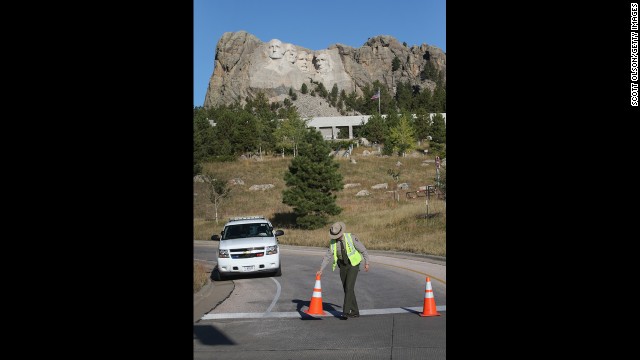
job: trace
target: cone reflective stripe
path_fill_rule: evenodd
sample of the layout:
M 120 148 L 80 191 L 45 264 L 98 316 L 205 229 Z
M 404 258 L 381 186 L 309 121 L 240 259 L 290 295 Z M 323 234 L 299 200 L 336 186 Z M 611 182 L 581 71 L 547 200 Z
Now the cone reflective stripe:
M 321 282 L 318 276 L 317 276 L 314 287 L 312 297 L 322 298 L 321 287 Z
M 425 295 L 424 298 L 423 312 L 418 315 L 423 317 L 432 316 L 439 316 L 441 315 L 437 312 L 436 305 L 430 280 L 427 276 L 426 281 Z
M 310 302 L 309 309 L 304 313 L 311 315 L 328 315 L 323 309 L 321 287 L 320 275 L 316 275 L 316 279 L 311 300 Z

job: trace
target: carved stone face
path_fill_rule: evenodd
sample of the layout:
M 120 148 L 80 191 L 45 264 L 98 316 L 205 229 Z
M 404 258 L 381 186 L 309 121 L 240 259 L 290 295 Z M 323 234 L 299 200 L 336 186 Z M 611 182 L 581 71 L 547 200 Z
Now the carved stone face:
M 269 57 L 273 59 L 279 59 L 283 57 L 284 53 L 284 49 L 280 40 L 276 39 L 273 39 L 269 41 L 268 45 L 269 53 Z
M 331 68 L 330 60 L 328 54 L 322 53 L 316 56 L 316 64 L 318 71 L 318 72 L 323 73 L 328 72 Z
M 304 51 L 302 51 L 298 53 L 296 63 L 297 67 L 303 72 L 308 72 L 309 70 L 309 60 L 312 59 L 312 55 Z
M 296 62 L 297 58 L 297 50 L 294 45 L 288 43 L 285 47 L 285 57 L 289 62 L 293 64 Z

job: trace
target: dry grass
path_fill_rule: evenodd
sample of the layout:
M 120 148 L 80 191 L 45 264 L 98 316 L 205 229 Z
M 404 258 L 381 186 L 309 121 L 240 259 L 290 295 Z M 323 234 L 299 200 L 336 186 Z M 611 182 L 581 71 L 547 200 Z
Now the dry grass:
M 349 231 L 357 235 L 370 250 L 387 250 L 446 256 L 446 214 L 444 201 L 431 197 L 429 201 L 429 217 L 427 213 L 426 197 L 407 199 L 405 195 L 407 191 L 415 191 L 420 186 L 434 183 L 435 167 L 433 161 L 427 166 L 422 166 L 423 161 L 433 157 L 422 155 L 411 157 L 393 157 L 362 156 L 362 151 L 371 148 L 354 148 L 353 157 L 358 164 L 351 164 L 348 158 L 336 158 L 345 183 L 360 183 L 357 187 L 343 190 L 337 193 L 337 203 L 343 210 L 340 215 L 330 218 L 329 222 L 344 221 Z M 213 204 L 209 201 L 204 183 L 194 183 L 194 214 L 194 234 L 196 240 L 207 240 L 215 233 L 219 233 L 229 217 L 247 215 L 263 215 L 268 217 L 277 229 L 285 229 L 285 235 L 279 238 L 280 243 L 288 245 L 317 246 L 326 247 L 328 227 L 312 231 L 297 229 L 291 221 L 291 207 L 282 204 L 282 192 L 285 188 L 284 177 L 291 159 L 267 156 L 264 161 L 240 160 L 230 163 L 209 163 L 203 165 L 203 170 L 209 170 L 222 179 L 241 178 L 245 184 L 233 186 L 230 198 L 225 200 L 219 209 L 217 225 L 214 219 Z M 399 183 L 409 183 L 409 190 L 398 190 L 399 201 L 394 200 L 393 190 L 397 185 L 388 173 L 388 169 L 400 170 Z M 250 191 L 249 187 L 256 184 L 274 184 L 275 188 L 264 191 Z M 380 183 L 388 183 L 388 190 L 374 190 L 370 187 Z M 372 194 L 367 197 L 355 197 L 356 193 L 364 188 Z M 403 164 L 396 168 L 398 160 Z
M 200 263 L 196 262 L 194 262 L 194 293 L 198 292 L 207 282 L 208 280 L 208 274 L 204 265 Z

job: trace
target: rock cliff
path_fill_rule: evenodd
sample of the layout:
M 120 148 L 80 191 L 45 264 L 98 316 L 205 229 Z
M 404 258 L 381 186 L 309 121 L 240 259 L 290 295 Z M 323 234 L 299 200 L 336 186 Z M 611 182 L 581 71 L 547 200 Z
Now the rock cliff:
M 244 31 L 224 33 L 216 47 L 214 72 L 210 79 L 203 107 L 209 107 L 232 103 L 236 101 L 244 102 L 247 96 L 252 97 L 260 91 L 264 92 L 271 101 L 283 101 L 291 88 L 298 92 L 304 82 L 312 90 L 311 82 L 322 82 L 327 90 L 331 91 L 334 84 L 349 93 L 355 90 L 358 95 L 362 95 L 362 88 L 378 79 L 389 92 L 395 93 L 395 83 L 408 81 L 413 85 L 432 89 L 436 86 L 433 81 L 421 78 L 421 72 L 430 67 L 439 70 L 446 82 L 446 54 L 439 48 L 425 44 L 418 46 L 406 47 L 392 36 L 381 35 L 370 38 L 361 48 L 355 48 L 337 43 L 321 50 L 312 50 L 276 39 L 272 39 L 268 42 L 263 42 L 253 35 Z M 396 56 L 399 60 L 400 67 L 393 72 L 393 61 Z M 320 116 L 315 114 L 301 114 L 305 116 Z

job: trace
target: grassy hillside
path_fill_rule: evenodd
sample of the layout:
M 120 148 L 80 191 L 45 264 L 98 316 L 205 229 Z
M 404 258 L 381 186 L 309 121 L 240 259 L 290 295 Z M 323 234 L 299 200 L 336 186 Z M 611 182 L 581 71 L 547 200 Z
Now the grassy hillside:
M 359 147 L 354 149 L 352 157 L 358 163 L 352 164 L 348 158 L 336 157 L 345 184 L 360 183 L 356 187 L 345 189 L 337 193 L 337 203 L 343 210 L 341 214 L 330 218 L 330 223 L 324 228 L 312 231 L 297 229 L 291 220 L 291 207 L 282 204 L 282 192 L 285 188 L 284 175 L 292 158 L 265 156 L 262 161 L 248 160 L 237 160 L 231 163 L 203 163 L 203 171 L 211 170 L 219 179 L 241 179 L 245 185 L 233 185 L 230 197 L 224 200 L 219 208 L 218 223 L 214 220 L 214 206 L 209 200 L 205 184 L 194 182 L 194 240 L 207 240 L 215 233 L 219 233 L 229 217 L 248 215 L 263 215 L 269 218 L 276 228 L 284 230 L 286 235 L 279 237 L 280 244 L 323 247 L 328 245 L 328 228 L 333 221 L 344 221 L 349 232 L 356 234 L 369 250 L 387 250 L 446 256 L 446 220 L 445 201 L 430 197 L 427 216 L 426 197 L 408 199 L 405 195 L 407 191 L 416 191 L 418 187 L 434 183 L 435 167 L 433 161 L 422 167 L 424 159 L 434 160 L 431 156 L 419 155 L 403 157 L 362 156 L 364 150 L 373 151 L 372 148 Z M 399 201 L 394 199 L 393 191 L 396 187 L 396 182 L 388 173 L 389 168 L 401 172 L 397 183 L 409 183 L 409 190 L 398 190 Z M 250 191 L 251 185 L 272 184 L 276 187 L 263 191 Z M 388 189 L 374 190 L 371 186 L 388 182 Z M 364 189 L 372 194 L 365 197 L 355 197 L 356 193 Z M 395 166 L 398 161 L 403 165 Z

